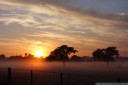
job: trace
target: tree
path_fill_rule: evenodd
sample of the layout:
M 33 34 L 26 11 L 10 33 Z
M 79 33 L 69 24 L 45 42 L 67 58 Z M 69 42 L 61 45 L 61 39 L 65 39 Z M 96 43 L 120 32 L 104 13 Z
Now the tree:
M 79 52 L 72 47 L 68 47 L 67 45 L 63 45 L 59 47 L 58 47 L 50 53 L 50 55 L 45 59 L 50 60 L 57 60 L 64 61 L 69 60 L 69 57 L 68 56 L 72 53 L 74 53 Z
M 25 53 L 25 54 L 26 57 L 24 58 L 29 59 L 33 59 L 34 57 L 35 56 L 29 53 Z
M 105 53 L 106 56 L 110 56 L 111 57 L 115 56 L 118 57 L 119 55 L 118 51 L 117 49 L 116 51 L 117 47 L 113 47 L 115 46 L 106 48 Z
M 16 55 L 14 56 L 10 56 L 9 59 L 15 59 L 15 60 L 19 59 L 23 59 L 23 56 L 21 55 Z
M 117 49 L 116 51 L 117 47 L 112 46 L 114 47 L 108 47 L 105 49 L 98 49 L 96 50 L 92 53 L 94 60 L 99 60 L 109 62 L 110 61 L 114 61 L 114 56 L 118 57 L 119 55 L 118 51 Z
M 92 53 L 94 60 L 103 60 L 104 58 L 104 50 L 106 49 L 98 49 L 96 50 Z
M 0 57 L 0 59 L 5 59 L 5 55 L 3 54 L 1 54 Z
M 81 57 L 76 55 L 73 55 L 70 60 L 75 61 L 80 61 L 81 59 Z
M 25 57 L 29 56 L 28 55 L 28 53 L 25 53 Z

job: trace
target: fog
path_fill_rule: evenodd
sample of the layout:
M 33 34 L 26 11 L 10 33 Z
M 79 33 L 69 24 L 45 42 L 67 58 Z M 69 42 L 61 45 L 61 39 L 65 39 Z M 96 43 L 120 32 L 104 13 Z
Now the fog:
M 112 72 L 111 73 L 115 72 L 113 73 L 123 73 L 128 71 L 128 62 L 111 62 L 108 64 L 105 62 L 66 62 L 65 64 L 62 62 L 50 62 L 31 60 L 33 61 L 0 61 L 0 68 L 9 68 L 9 67 L 13 69 L 19 69 L 34 70 L 48 71 L 51 72 L 57 72 L 72 73 L 79 74 L 94 73 L 98 72 L 100 73 L 104 72 L 103 73 L 107 72 L 108 73 Z
M 33 75 L 34 75 L 33 79 L 34 81 L 34 85 L 52 85 L 53 83 L 57 85 L 60 85 L 60 73 L 63 73 L 63 80 L 64 85 L 70 85 L 68 84 L 70 80 L 70 84 L 73 85 L 83 85 L 87 84 L 91 82 L 96 82 L 100 81 L 105 82 L 116 82 L 119 77 L 123 82 L 128 82 L 128 74 L 127 76 L 128 68 L 128 62 L 111 62 L 108 64 L 105 62 L 66 62 L 65 64 L 62 62 L 48 62 L 37 60 L 31 60 L 29 61 L 0 61 L 0 75 L 2 75 L 1 80 L 5 79 L 6 81 L 7 75 L 7 68 L 12 68 L 12 73 L 14 82 L 19 81 L 23 81 L 24 84 L 29 85 L 30 85 L 30 70 L 33 70 Z M 69 79 L 69 75 L 71 75 L 70 79 Z M 17 77 L 20 79 L 18 81 Z M 49 81 L 48 83 L 49 79 L 51 79 L 50 82 Z M 90 85 L 95 85 L 93 84 L 92 84 Z M 17 79 L 17 80 L 14 80 L 15 79 Z M 16 83 L 15 85 L 17 85 Z M 80 82 L 77 82 L 78 81 Z M 26 84 L 27 83 L 29 84 Z M 51 84 L 48 84 L 49 83 Z

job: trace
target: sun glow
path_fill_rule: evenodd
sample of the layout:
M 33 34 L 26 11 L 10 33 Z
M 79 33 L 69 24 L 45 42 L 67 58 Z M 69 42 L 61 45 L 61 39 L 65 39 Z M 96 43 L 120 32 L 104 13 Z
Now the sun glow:
M 39 57 L 37 58 L 43 57 L 43 54 L 39 52 L 37 52 L 36 54 L 35 52 L 35 57 Z
M 34 53 L 35 57 L 40 58 L 44 56 L 43 51 L 41 49 L 37 49 L 37 51 L 36 49 Z

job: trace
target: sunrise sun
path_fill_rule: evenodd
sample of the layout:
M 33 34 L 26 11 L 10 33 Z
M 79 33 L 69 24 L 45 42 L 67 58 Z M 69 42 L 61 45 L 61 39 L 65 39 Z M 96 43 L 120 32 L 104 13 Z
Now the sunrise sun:
M 36 54 L 35 52 L 35 57 L 39 58 L 43 56 L 43 53 L 37 52 Z
M 40 49 L 36 49 L 34 53 L 35 57 L 40 58 L 44 56 L 43 53 L 44 52 Z

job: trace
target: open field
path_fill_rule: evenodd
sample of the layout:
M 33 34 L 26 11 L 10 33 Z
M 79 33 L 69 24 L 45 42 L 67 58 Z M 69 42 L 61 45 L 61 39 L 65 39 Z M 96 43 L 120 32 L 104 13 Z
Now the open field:
M 62 85 L 89 85 L 88 84 L 92 85 L 96 82 L 118 82 L 116 81 L 124 82 L 128 82 L 128 62 L 112 62 L 108 65 L 104 62 L 66 62 L 65 65 L 61 62 L 50 62 L 32 61 L 0 61 L 0 83 L 4 84 L 3 83 L 8 85 L 8 69 L 7 69 L 8 67 L 12 68 L 11 71 L 11 83 L 9 84 L 16 85 L 31 85 L 31 69 L 32 71 L 32 84 L 35 85 L 61 85 L 63 83 Z M 61 81 L 61 76 L 62 78 L 62 82 Z

